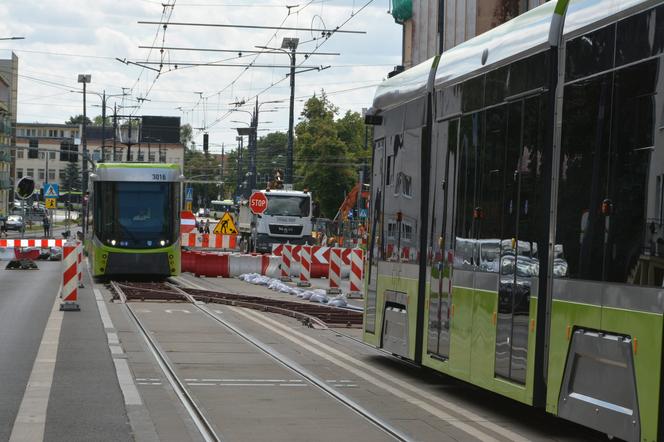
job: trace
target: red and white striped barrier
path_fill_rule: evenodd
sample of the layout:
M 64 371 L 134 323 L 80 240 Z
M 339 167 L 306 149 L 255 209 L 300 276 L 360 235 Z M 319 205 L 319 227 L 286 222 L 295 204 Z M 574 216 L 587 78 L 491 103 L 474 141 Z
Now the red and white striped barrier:
M 362 292 L 363 281 L 364 253 L 363 249 L 356 248 L 352 250 L 350 257 L 351 257 L 350 286 L 350 294 L 357 295 L 361 296 Z
M 331 247 L 321 246 L 311 246 L 311 254 L 310 277 L 315 278 L 328 277 L 330 254 Z M 298 276 L 300 271 L 300 251 L 303 246 L 299 245 L 291 245 L 292 251 L 292 256 L 290 270 L 292 276 Z M 350 254 L 352 249 L 348 248 L 342 248 L 342 263 L 341 272 L 342 278 L 348 278 L 350 270 Z M 273 255 L 283 256 L 284 244 L 274 244 L 272 251 Z
M 82 272 L 83 266 L 82 262 L 83 254 L 83 247 L 82 243 L 78 243 L 77 246 L 77 252 L 78 260 L 77 258 L 78 276 L 78 287 L 80 288 L 84 288 L 84 286 L 82 280 Z
M 340 292 L 341 282 L 342 253 L 342 248 L 334 247 L 330 249 L 329 269 L 328 273 L 329 281 L 329 293 L 336 293 Z
M 63 239 L 0 239 L 0 247 L 38 247 L 42 248 L 55 247 L 62 247 L 66 241 Z
M 310 283 L 311 263 L 311 252 L 312 247 L 306 245 L 301 247 L 300 254 L 300 276 L 298 286 L 304 287 L 308 287 L 312 284 Z
M 289 243 L 283 246 L 283 251 L 281 257 L 281 281 L 290 281 L 292 256 L 292 247 Z
M 222 249 L 235 250 L 238 246 L 238 242 L 237 235 L 204 234 L 196 233 L 183 233 L 181 236 L 181 246 L 186 247 L 213 249 Z
M 78 273 L 77 267 L 78 261 L 77 244 L 73 242 L 65 244 L 63 248 L 63 272 L 62 293 L 61 291 L 62 300 L 60 307 L 60 311 L 76 311 L 80 310 L 77 300 L 78 282 L 77 283 Z

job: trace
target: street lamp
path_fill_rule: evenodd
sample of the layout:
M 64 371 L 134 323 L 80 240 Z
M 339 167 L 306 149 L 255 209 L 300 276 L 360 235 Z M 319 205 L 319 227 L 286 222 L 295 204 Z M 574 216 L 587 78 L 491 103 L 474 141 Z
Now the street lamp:
M 86 202 L 88 187 L 88 161 L 87 138 L 86 134 L 87 126 L 86 101 L 86 85 L 91 82 L 91 74 L 78 74 L 78 83 L 83 83 L 83 119 L 82 134 L 81 138 L 83 149 L 82 181 L 81 187 L 82 193 L 82 202 L 85 207 L 84 213 L 87 214 L 87 200 Z M 82 228 L 83 237 L 85 237 L 87 220 L 85 215 L 84 217 Z
M 296 59 L 296 52 L 299 42 L 299 38 L 284 37 L 282 41 L 281 48 L 272 48 L 264 46 L 257 46 L 260 48 L 274 50 L 280 50 L 290 56 L 290 93 L 289 116 L 288 142 L 287 155 L 287 160 L 285 178 L 286 184 L 293 184 L 293 134 L 294 112 L 295 71 Z

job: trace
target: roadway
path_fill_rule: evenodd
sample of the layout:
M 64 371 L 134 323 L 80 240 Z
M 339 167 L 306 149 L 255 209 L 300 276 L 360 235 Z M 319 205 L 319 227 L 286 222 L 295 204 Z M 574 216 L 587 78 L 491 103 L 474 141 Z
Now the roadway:
M 603 435 L 459 381 L 411 365 L 360 342 L 358 329 L 312 329 L 289 317 L 224 305 L 200 305 L 184 302 L 114 302 L 107 285 L 93 284 L 86 273 L 85 288 L 80 291 L 81 312 L 58 312 L 57 290 L 61 276 L 61 262 L 39 262 L 40 271 L 0 271 L 0 421 L 0 440 L 37 440 L 62 441 L 77 440 L 202 441 L 195 419 L 190 416 L 131 314 L 135 315 L 211 425 L 224 440 L 276 440 L 280 441 L 339 440 L 393 441 L 395 434 L 403 440 L 442 441 L 490 440 L 513 441 L 559 441 L 606 440 Z M 198 278 L 185 274 L 173 280 L 182 287 L 229 291 L 270 297 L 285 296 L 235 279 Z

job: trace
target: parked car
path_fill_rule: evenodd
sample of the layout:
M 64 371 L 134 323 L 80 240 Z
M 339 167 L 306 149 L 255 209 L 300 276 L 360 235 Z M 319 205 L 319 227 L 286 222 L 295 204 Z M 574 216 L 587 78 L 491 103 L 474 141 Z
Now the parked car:
M 6 223 L 8 231 L 9 230 L 13 230 L 20 231 L 24 229 L 25 225 L 22 216 L 16 215 L 10 215 L 7 219 Z

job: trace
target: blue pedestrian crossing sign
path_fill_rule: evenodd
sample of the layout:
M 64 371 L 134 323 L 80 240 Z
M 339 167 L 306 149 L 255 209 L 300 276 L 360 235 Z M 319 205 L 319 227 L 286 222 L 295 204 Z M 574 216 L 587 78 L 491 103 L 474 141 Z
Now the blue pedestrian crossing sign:
M 193 189 L 192 187 L 188 187 L 186 188 L 185 197 L 185 201 L 193 201 Z
M 44 194 L 44 198 L 58 198 L 59 196 L 59 185 L 57 184 L 45 183 L 43 188 Z
M 367 209 L 360 209 L 359 216 L 359 218 L 363 219 L 367 218 Z

